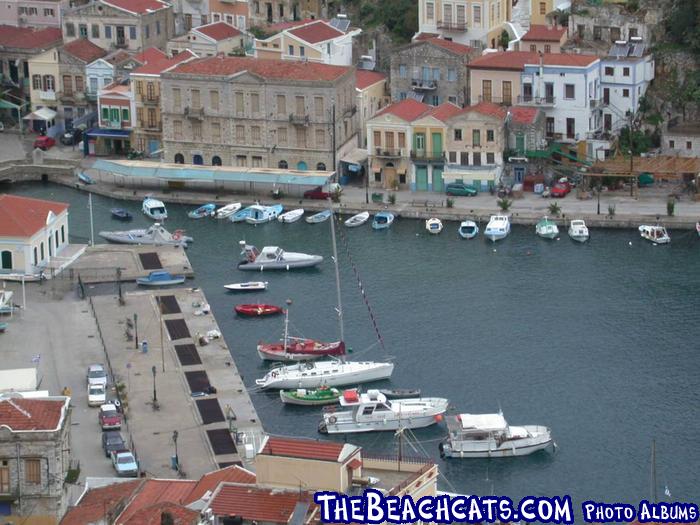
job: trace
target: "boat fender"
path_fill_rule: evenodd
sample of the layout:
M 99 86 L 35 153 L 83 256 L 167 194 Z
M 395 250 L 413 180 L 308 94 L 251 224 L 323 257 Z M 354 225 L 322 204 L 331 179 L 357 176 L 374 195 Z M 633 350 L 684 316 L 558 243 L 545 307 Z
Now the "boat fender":
M 289 265 L 286 265 L 286 269 L 288 272 L 290 268 Z
M 337 420 L 336 416 L 330 416 L 328 421 L 329 421 L 330 424 L 334 424 L 338 421 Z
M 173 234 L 172 236 L 174 240 L 180 240 L 182 236 L 182 232 L 180 230 L 176 230 Z

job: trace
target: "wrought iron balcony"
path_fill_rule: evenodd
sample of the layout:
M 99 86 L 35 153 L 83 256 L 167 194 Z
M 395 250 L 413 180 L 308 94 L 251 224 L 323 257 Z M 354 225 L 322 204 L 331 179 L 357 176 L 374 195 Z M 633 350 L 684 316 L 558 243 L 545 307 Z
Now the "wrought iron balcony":
M 522 95 L 517 97 L 518 104 L 524 105 L 547 106 L 553 106 L 556 104 L 556 100 L 554 96 L 537 97 L 529 95 Z
M 403 150 L 399 148 L 400 149 L 390 148 L 386 148 L 376 147 L 375 150 L 375 156 L 385 158 L 396 158 L 404 156 L 403 154 Z
M 184 108 L 184 115 L 189 118 L 198 120 L 202 120 L 204 116 L 204 107 L 194 108 L 188 106 Z
M 120 120 L 102 120 L 100 121 L 101 127 L 108 129 L 122 129 L 122 121 Z
M 454 31 L 467 31 L 468 26 L 466 21 L 462 22 L 447 21 L 439 20 L 437 24 L 438 29 L 442 29 Z
M 45 91 L 39 91 L 39 97 L 43 100 L 56 101 L 57 99 L 57 95 L 56 91 L 52 90 L 47 90 Z
M 603 99 L 599 99 L 589 99 L 589 108 L 592 109 L 601 109 L 605 106 L 607 105 Z
M 148 96 L 143 94 L 141 95 L 140 96 L 140 102 L 145 105 L 159 105 L 160 99 L 161 98 L 157 95 Z
M 310 122 L 309 115 L 293 114 L 289 114 L 289 122 L 295 125 L 304 126 L 308 126 Z
M 433 90 L 437 88 L 437 82 L 434 80 L 426 80 L 418 78 L 414 78 L 411 82 L 411 86 L 413 90 L 423 90 L 427 91 L 429 90 Z
M 445 160 L 445 155 L 443 151 L 438 152 L 427 150 L 410 150 L 410 158 L 413 160 L 431 162 L 441 162 Z

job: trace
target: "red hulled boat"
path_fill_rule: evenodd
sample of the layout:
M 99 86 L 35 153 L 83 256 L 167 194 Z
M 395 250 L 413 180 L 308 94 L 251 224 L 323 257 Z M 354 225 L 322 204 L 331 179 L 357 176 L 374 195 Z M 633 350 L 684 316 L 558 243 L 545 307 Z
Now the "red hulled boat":
M 234 307 L 235 312 L 240 315 L 253 317 L 279 314 L 284 312 L 283 308 L 274 305 L 262 304 L 241 304 Z
M 345 354 L 345 344 L 343 341 L 329 342 L 322 342 L 304 338 L 287 337 L 286 339 L 277 343 L 259 343 L 257 347 L 258 354 L 263 360 L 278 361 L 300 361 L 317 359 L 322 357 L 331 356 L 341 356 Z

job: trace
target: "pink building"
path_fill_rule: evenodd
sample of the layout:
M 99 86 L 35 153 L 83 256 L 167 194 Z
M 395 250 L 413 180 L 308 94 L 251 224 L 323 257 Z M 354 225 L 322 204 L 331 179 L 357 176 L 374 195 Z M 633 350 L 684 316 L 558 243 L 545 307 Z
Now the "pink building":
M 69 6 L 69 0 L 0 0 L 0 24 L 4 24 L 21 27 L 33 27 L 37 28 L 50 27 L 60 27 L 61 23 L 61 10 Z

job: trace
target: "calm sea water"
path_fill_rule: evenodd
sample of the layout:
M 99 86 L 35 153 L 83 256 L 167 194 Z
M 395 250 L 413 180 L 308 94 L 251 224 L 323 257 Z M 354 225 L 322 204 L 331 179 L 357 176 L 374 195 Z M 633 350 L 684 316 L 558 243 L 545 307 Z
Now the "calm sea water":
M 495 245 L 480 238 L 467 242 L 458 237 L 455 223 L 448 223 L 441 236 L 429 236 L 420 221 L 398 219 L 389 231 L 375 232 L 368 226 L 342 231 L 386 347 L 379 345 L 341 237 L 339 244 L 346 338 L 356 358 L 377 359 L 392 355 L 397 364 L 389 386 L 421 389 L 425 395 L 448 397 L 458 411 L 480 413 L 501 410 L 512 424 L 543 424 L 551 427 L 559 450 L 517 459 L 440 461 L 436 448 L 445 430 L 439 426 L 414 432 L 418 443 L 404 443 L 404 455 L 426 451 L 440 462 L 443 489 L 466 493 L 520 496 L 571 494 L 575 500 L 594 499 L 635 503 L 650 496 L 651 442 L 656 439 L 659 496 L 667 484 L 675 500 L 700 501 L 700 322 L 700 242 L 694 232 L 673 232 L 671 246 L 654 246 L 639 239 L 635 231 L 593 231 L 589 244 L 573 244 L 564 233 L 559 241 L 549 242 L 535 237 L 534 228 L 516 227 L 506 240 Z M 196 274 L 195 284 L 203 289 L 248 386 L 266 370 L 254 351 L 257 341 L 278 339 L 283 329 L 283 318 L 239 319 L 231 311 L 240 302 L 266 302 L 281 305 L 292 299 L 290 319 L 296 333 L 320 339 L 337 339 L 336 298 L 329 225 L 271 224 L 256 227 L 222 221 L 187 219 L 188 207 L 169 205 L 168 229 L 183 228 L 196 239 L 188 253 Z M 328 257 L 318 270 L 260 275 L 236 270 L 241 238 L 258 245 L 279 245 L 287 250 L 321 254 Z M 317 437 L 318 409 L 283 406 L 275 393 L 251 394 L 267 432 Z M 62 186 L 31 184 L 10 187 L 11 192 L 69 202 L 71 234 L 85 240 L 90 234 L 86 195 Z M 95 230 L 120 229 L 125 225 L 110 219 L 109 208 L 118 204 L 134 212 L 131 228 L 151 224 L 140 212 L 140 204 L 94 197 Z M 377 452 L 397 452 L 397 443 L 390 432 L 351 436 L 348 440 Z M 226 294 L 222 284 L 260 278 L 270 282 L 268 292 L 244 296 Z

